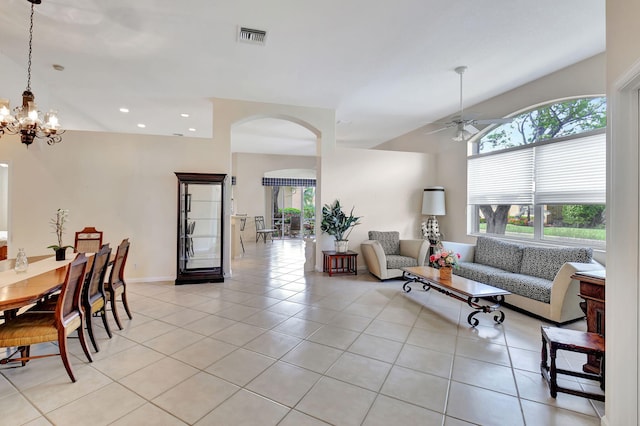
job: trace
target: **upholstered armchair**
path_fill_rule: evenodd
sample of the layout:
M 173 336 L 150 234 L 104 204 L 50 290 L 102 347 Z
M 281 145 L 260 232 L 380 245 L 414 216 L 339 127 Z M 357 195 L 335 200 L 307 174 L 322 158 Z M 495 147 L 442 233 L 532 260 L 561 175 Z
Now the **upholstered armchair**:
M 423 266 L 427 255 L 429 251 L 429 244 L 428 240 L 420 239 L 408 239 L 400 240 L 399 236 L 399 232 L 393 231 L 386 232 L 374 231 L 369 231 L 369 240 L 364 241 L 361 245 L 361 251 L 369 272 L 381 280 L 385 280 L 402 276 L 403 272 L 401 268 L 415 266 Z

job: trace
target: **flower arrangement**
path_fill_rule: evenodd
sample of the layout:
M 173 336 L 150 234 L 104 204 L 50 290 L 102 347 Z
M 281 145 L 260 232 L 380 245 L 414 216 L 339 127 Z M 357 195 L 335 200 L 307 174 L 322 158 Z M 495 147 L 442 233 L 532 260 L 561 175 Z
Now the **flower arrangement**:
M 461 255 L 452 251 L 442 250 L 430 256 L 430 263 L 439 267 L 456 267 L 459 259 L 460 259 Z
M 58 244 L 51 245 L 47 247 L 52 249 L 56 251 L 69 248 L 73 248 L 73 246 L 68 245 L 64 246 L 62 241 L 65 230 L 65 223 L 68 220 L 69 210 L 65 209 L 58 209 L 55 216 L 49 221 L 56 234 L 58 242 Z

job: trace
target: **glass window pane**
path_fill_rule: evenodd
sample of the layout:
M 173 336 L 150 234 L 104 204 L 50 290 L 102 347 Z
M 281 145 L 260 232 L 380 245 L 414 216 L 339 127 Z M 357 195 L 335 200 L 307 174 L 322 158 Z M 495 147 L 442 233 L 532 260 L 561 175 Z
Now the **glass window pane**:
M 477 205 L 479 227 L 478 232 L 482 234 L 493 235 L 500 235 L 521 238 L 534 239 L 534 210 L 532 205 Z
M 585 204 L 581 205 L 544 205 L 544 214 L 545 217 L 543 231 L 543 239 L 548 240 L 562 242 L 573 242 L 581 244 L 594 245 L 604 245 L 606 239 L 605 220 L 605 205 L 601 204 Z

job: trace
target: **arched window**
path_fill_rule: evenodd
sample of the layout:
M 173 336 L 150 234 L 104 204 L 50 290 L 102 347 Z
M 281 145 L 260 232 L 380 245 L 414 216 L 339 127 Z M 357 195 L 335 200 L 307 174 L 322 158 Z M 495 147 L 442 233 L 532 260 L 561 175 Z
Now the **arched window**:
M 484 153 L 568 137 L 604 128 L 606 127 L 606 97 L 592 97 L 567 100 L 549 104 L 529 110 L 514 116 L 512 122 L 500 125 L 483 135 L 477 143 L 477 153 Z
M 491 234 L 507 237 L 603 247 L 605 242 L 606 154 L 605 128 L 606 124 L 606 99 L 602 97 L 588 97 L 546 104 L 515 115 L 512 122 L 491 129 L 475 141 L 475 153 L 468 157 L 468 203 L 470 215 L 470 233 Z

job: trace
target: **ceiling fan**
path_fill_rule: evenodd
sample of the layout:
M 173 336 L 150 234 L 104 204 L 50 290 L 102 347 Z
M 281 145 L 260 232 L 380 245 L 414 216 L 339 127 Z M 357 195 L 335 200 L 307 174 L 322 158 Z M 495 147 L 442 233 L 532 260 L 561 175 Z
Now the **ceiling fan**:
M 466 141 L 480 131 L 475 125 L 502 124 L 509 123 L 514 120 L 510 118 L 478 119 L 473 115 L 464 115 L 463 94 L 463 73 L 467 70 L 467 66 L 458 66 L 453 70 L 459 75 L 460 83 L 460 109 L 459 114 L 451 118 L 451 120 L 444 122 L 444 127 L 426 133 L 429 134 L 434 134 L 449 129 L 455 129 L 455 135 L 451 138 L 455 141 Z

